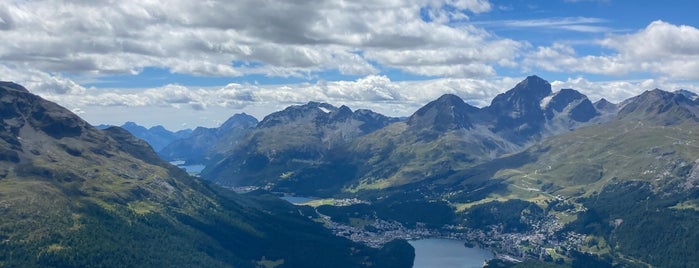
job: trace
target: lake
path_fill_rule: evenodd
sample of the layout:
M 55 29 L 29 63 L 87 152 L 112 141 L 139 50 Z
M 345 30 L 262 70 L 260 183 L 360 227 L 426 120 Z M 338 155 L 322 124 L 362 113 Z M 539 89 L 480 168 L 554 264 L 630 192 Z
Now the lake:
M 191 175 L 198 176 L 205 167 L 204 165 L 185 165 L 185 161 L 178 160 L 176 161 L 169 162 L 172 164 L 184 170 Z
M 484 249 L 478 248 L 468 248 L 464 246 L 464 241 L 445 239 L 439 239 L 432 238 L 410 241 L 409 242 L 415 249 L 415 258 L 413 268 L 429 268 L 433 267 L 450 268 L 481 268 L 486 260 L 494 259 L 493 253 Z

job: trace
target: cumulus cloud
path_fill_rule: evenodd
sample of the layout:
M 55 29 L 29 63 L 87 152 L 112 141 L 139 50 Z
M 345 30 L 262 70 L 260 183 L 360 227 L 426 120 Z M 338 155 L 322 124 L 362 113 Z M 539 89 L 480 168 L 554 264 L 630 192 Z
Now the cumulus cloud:
M 661 21 L 654 21 L 645 28 L 635 33 L 623 35 L 612 35 L 597 42 L 601 46 L 611 49 L 616 53 L 597 55 L 579 55 L 572 46 L 559 43 L 548 46 L 539 47 L 527 55 L 523 61 L 526 66 L 541 68 L 548 71 L 565 72 L 571 71 L 585 73 L 612 75 L 625 75 L 631 73 L 648 73 L 659 74 L 664 77 L 680 79 L 699 79 L 699 29 L 692 26 L 682 25 L 675 25 Z
M 573 88 L 588 96 L 591 101 L 595 101 L 604 98 L 612 102 L 619 103 L 629 98 L 640 94 L 647 90 L 660 89 L 667 91 L 674 91 L 680 89 L 684 89 L 699 93 L 699 86 L 694 83 L 686 82 L 679 82 L 672 80 L 662 78 L 656 79 L 624 80 L 596 81 L 592 81 L 582 77 L 569 78 L 565 81 L 555 81 L 551 82 L 553 88 L 559 89 L 562 88 Z
M 0 43 L 0 60 L 7 64 L 18 64 L 48 72 L 90 73 L 98 76 L 117 73 L 134 74 L 146 67 L 166 68 L 174 72 L 205 76 L 239 76 L 249 74 L 263 74 L 273 76 L 306 76 L 310 73 L 331 70 L 350 75 L 366 75 L 379 73 L 376 65 L 386 65 L 419 74 L 449 76 L 493 75 L 493 66 L 501 63 L 503 58 L 512 60 L 520 47 L 516 41 L 494 37 L 479 28 L 450 26 L 449 21 L 467 19 L 469 13 L 487 12 L 492 8 L 488 0 L 425 0 L 408 2 L 387 0 L 335 1 L 281 1 L 264 4 L 254 0 L 197 2 L 181 0 L 155 1 L 27 1 L 11 0 L 0 8 L 0 29 L 8 42 Z M 424 21 L 421 16 L 421 10 L 448 13 L 447 19 Z M 423 59 L 428 67 L 420 68 L 421 63 L 406 63 L 415 58 Z M 462 61 L 462 66 L 455 69 L 446 68 L 455 60 Z M 236 67 L 235 62 L 257 63 L 252 67 Z M 503 52 L 496 58 L 484 52 L 491 49 Z M 381 56 L 388 53 L 402 58 L 391 59 Z
M 40 94 L 82 94 L 86 92 L 85 88 L 74 81 L 61 75 L 55 75 L 34 69 L 23 69 L 13 68 L 0 64 L 0 80 L 5 81 L 13 81 L 21 84 L 27 88 L 32 89 L 33 92 Z

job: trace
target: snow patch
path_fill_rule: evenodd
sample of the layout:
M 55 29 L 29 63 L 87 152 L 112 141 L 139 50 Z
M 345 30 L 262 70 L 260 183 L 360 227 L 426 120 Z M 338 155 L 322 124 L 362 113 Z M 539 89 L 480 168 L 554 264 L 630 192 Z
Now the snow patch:
M 542 110 L 545 110 L 552 99 L 555 95 L 556 94 L 552 94 L 542 99 L 540 103 L 540 106 Z
M 320 106 L 318 108 L 325 113 L 326 113 L 326 114 L 331 112 L 330 110 L 324 107 Z

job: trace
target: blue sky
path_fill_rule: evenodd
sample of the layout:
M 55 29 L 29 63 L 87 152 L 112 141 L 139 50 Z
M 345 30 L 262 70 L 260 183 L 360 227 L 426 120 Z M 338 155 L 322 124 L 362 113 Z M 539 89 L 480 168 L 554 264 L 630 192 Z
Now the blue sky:
M 548 1 L 436 0 L 397 1 L 385 0 L 262 1 L 254 0 L 226 1 L 119 1 L 117 5 L 108 1 L 33 1 L 10 0 L 0 8 L 0 28 L 5 40 L 0 45 L 0 79 L 19 82 L 34 92 L 69 108 L 94 124 L 119 124 L 130 120 L 148 126 L 161 124 L 171 129 L 199 126 L 216 126 L 234 113 L 246 112 L 259 118 L 290 105 L 316 100 L 356 108 L 369 108 L 389 115 L 405 116 L 444 93 L 457 94 L 473 105 L 484 106 L 497 94 L 510 88 L 526 76 L 536 74 L 551 82 L 555 90 L 565 87 L 574 88 L 588 95 L 593 102 L 603 97 L 617 102 L 652 88 L 699 90 L 699 21 L 694 13 L 697 5 L 692 1 L 552 0 Z

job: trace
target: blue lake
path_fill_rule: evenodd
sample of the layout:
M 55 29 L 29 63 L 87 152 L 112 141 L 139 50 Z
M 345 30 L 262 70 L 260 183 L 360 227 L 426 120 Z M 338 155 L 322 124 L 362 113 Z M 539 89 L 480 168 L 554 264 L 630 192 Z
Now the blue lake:
M 409 242 L 415 249 L 415 253 L 414 268 L 430 268 L 434 267 L 447 268 L 481 268 L 486 260 L 494 259 L 494 255 L 489 251 L 479 248 L 468 248 L 464 246 L 464 241 L 445 239 L 432 239 L 425 239 L 410 241 Z

